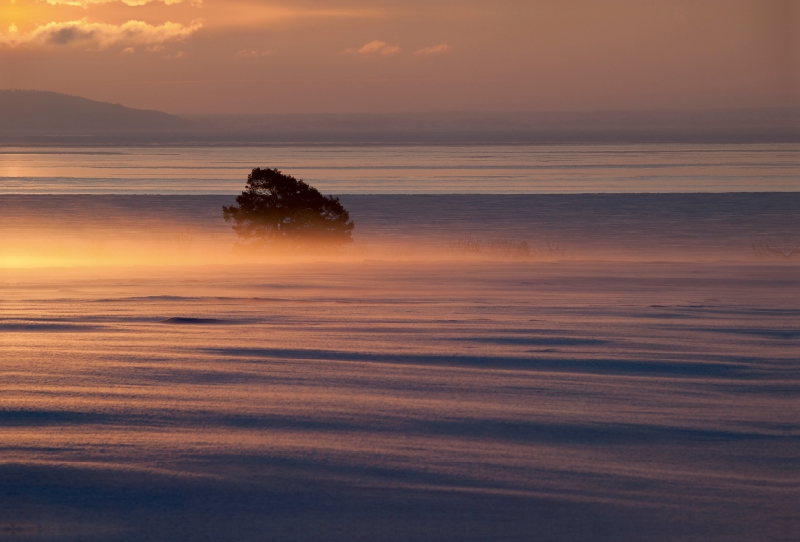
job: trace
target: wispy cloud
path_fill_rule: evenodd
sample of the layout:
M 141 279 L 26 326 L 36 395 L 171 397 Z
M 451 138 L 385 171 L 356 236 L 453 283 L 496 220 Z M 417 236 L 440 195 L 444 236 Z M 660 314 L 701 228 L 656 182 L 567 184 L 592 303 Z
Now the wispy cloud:
M 201 5 L 203 0 L 46 0 L 49 5 L 64 5 L 86 7 L 93 4 L 104 4 L 116 2 L 120 2 L 129 6 L 139 6 L 154 2 L 161 2 L 167 5 L 170 5 L 184 3 L 189 3 L 195 5 Z
M 113 46 L 122 46 L 129 50 L 135 46 L 144 46 L 151 50 L 158 50 L 167 42 L 185 39 L 203 26 L 201 21 L 196 21 L 187 26 L 182 24 L 169 22 L 156 26 L 140 21 L 132 20 L 120 25 L 101 23 L 89 23 L 86 19 L 59 23 L 52 22 L 25 33 L 21 33 L 13 29 L 4 34 L 0 34 L 0 44 L 12 47 L 25 46 L 63 46 L 78 45 L 93 49 L 106 49 Z
M 401 48 L 397 45 L 389 45 L 387 42 L 376 40 L 363 45 L 360 49 L 349 49 L 345 52 L 352 53 L 356 53 L 366 55 L 372 54 L 389 55 L 395 54 L 401 52 Z
M 424 48 L 419 50 L 415 51 L 415 55 L 427 56 L 437 54 L 447 53 L 452 50 L 451 46 L 445 43 L 443 43 L 438 45 Z
M 261 51 L 257 50 L 241 50 L 236 53 L 236 57 L 243 58 L 254 58 L 273 55 L 272 54 L 276 51 L 272 50 L 265 50 Z

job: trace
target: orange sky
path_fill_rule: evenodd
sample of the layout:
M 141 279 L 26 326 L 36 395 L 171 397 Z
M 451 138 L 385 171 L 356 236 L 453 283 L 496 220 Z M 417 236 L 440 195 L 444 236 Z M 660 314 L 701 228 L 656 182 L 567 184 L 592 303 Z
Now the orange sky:
M 452 110 L 519 110 L 744 107 L 800 105 L 800 2 L 789 0 L 679 0 L 656 2 L 637 0 L 490 0 L 306 0 L 280 3 L 254 0 L 0 0 L 0 88 L 36 88 L 177 113 L 361 112 Z

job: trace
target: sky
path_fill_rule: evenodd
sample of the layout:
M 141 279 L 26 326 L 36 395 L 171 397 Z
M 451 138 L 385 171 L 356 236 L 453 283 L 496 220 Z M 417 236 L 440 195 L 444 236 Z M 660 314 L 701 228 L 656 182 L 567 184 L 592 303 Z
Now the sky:
M 297 1 L 217 0 L 0 0 L 0 87 L 48 90 L 172 113 L 304 113 L 589 110 L 800 106 L 800 2 L 789 0 L 544 0 L 301 0 Z

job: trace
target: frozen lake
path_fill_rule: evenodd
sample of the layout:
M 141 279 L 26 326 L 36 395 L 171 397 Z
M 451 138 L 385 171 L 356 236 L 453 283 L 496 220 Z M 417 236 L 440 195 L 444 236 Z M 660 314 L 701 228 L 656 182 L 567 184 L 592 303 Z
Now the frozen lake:
M 800 226 L 797 146 L 666 146 L 385 148 L 153 149 L 7 149 L 0 160 L 0 539 L 137 541 L 610 540 L 797 540 L 800 536 L 800 306 Z M 256 165 L 275 165 L 340 198 L 355 222 L 354 243 L 344 251 L 291 259 L 242 257 L 220 210 L 244 187 L 245 174 Z

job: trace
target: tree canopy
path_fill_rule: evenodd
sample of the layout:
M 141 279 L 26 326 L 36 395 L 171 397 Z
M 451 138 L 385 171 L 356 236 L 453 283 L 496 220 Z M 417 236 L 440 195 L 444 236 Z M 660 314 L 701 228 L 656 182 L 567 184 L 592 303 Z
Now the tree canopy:
M 224 221 L 234 223 L 232 227 L 242 241 L 248 244 L 264 244 L 296 247 L 308 245 L 339 246 L 352 242 L 351 233 L 355 225 L 337 197 L 323 196 L 320 192 L 303 181 L 282 173 L 277 168 L 256 168 L 248 175 L 246 188 L 236 200 L 237 205 L 223 206 Z

